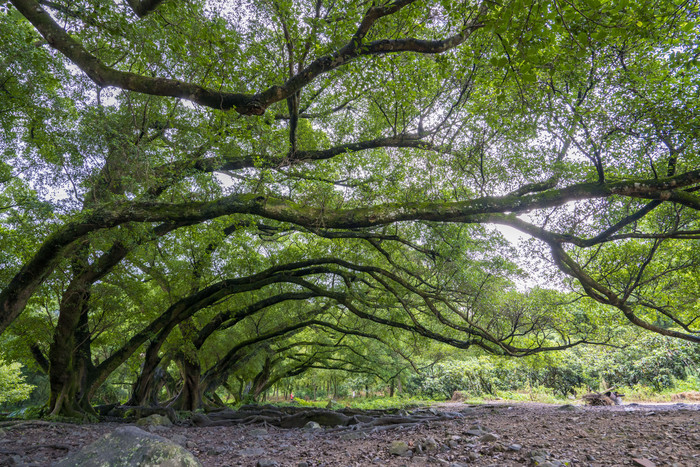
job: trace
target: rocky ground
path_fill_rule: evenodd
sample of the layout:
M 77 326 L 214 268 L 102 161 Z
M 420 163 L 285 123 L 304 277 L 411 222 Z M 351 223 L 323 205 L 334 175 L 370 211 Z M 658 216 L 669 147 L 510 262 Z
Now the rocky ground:
M 363 466 L 367 465 L 400 466 L 441 465 L 457 467 L 461 465 L 500 466 L 535 465 L 545 466 L 568 465 L 595 466 L 629 465 L 650 466 L 700 466 L 700 404 L 628 405 L 609 407 L 550 406 L 541 404 L 499 404 L 476 406 L 451 403 L 434 408 L 440 412 L 458 415 L 454 419 L 363 433 L 347 429 L 336 431 L 332 429 L 283 429 L 262 424 L 229 426 L 151 426 L 147 429 L 184 446 L 196 456 L 204 466 Z M 44 422 L 25 422 L 0 428 L 0 465 L 47 466 L 115 429 L 117 423 L 76 425 Z

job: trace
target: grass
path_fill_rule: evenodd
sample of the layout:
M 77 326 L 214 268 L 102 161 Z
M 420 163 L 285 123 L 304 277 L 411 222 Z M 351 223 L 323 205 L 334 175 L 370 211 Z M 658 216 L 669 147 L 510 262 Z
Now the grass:
M 577 405 L 584 404 L 580 397 L 589 391 L 584 387 L 576 388 L 578 397 L 563 397 L 559 394 L 555 394 L 552 389 L 538 386 L 509 391 L 498 391 L 493 395 L 469 395 L 460 402 L 468 404 L 487 404 L 495 401 L 504 402 L 531 402 L 558 405 L 572 404 Z M 420 397 L 397 396 L 397 397 L 366 397 L 334 399 L 330 408 L 337 409 L 347 407 L 363 410 L 383 409 L 381 410 L 404 409 L 429 406 L 446 401 Z M 660 391 L 648 386 L 638 385 L 631 387 L 620 387 L 615 390 L 625 395 L 624 403 L 640 402 L 655 403 L 671 402 L 673 394 L 683 392 L 700 390 L 700 377 L 691 377 L 683 381 L 674 380 L 671 388 Z M 281 406 L 288 405 L 323 408 L 328 407 L 329 399 L 310 401 L 297 398 L 294 402 L 284 401 L 272 401 L 268 402 Z
M 294 402 L 284 401 L 277 402 L 269 401 L 275 405 L 288 406 L 326 408 L 338 409 L 346 407 L 362 410 L 377 410 L 408 409 L 418 407 L 424 407 L 450 401 L 416 397 L 397 397 L 348 398 L 334 399 L 332 405 L 328 407 L 329 399 L 310 401 L 297 398 Z M 576 405 L 582 405 L 580 395 L 586 393 L 585 388 L 578 392 L 579 397 L 563 397 L 546 388 L 528 388 L 523 390 L 509 391 L 499 391 L 494 395 L 469 396 L 461 401 L 462 403 L 479 405 L 491 403 L 495 401 L 521 403 L 530 402 L 557 405 L 571 404 Z M 675 390 L 662 393 L 655 392 L 652 388 L 639 386 L 632 388 L 618 388 L 617 390 L 625 395 L 624 402 L 670 402 L 672 395 L 680 391 Z
M 388 410 L 429 406 L 443 401 L 434 400 L 427 398 L 398 397 L 368 397 L 346 398 L 332 399 L 331 409 L 339 409 L 345 407 L 362 410 Z M 288 401 L 268 401 L 268 403 L 278 406 L 312 407 L 319 408 L 329 408 L 329 399 L 324 399 L 312 401 L 307 401 L 303 399 L 296 399 L 292 402 Z

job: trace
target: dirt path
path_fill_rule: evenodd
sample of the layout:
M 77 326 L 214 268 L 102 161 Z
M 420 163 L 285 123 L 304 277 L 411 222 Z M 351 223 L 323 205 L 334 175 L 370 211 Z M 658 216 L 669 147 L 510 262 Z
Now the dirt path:
M 610 407 L 571 407 L 567 409 L 541 404 L 497 404 L 474 407 L 451 403 L 439 406 L 438 410 L 459 411 L 463 416 L 459 419 L 404 429 L 394 429 L 363 435 L 349 431 L 342 432 L 287 430 L 259 425 L 224 427 L 152 427 L 153 432 L 185 445 L 206 466 L 255 466 L 259 460 L 276 461 L 280 466 L 451 465 L 509 466 L 522 465 L 561 465 L 604 466 L 621 465 L 700 466 L 700 404 L 629 405 Z M 119 426 L 113 423 L 78 425 L 29 422 L 20 426 L 0 431 L 0 466 L 15 465 L 46 466 Z M 403 457 L 391 454 L 392 443 L 395 451 L 406 451 Z

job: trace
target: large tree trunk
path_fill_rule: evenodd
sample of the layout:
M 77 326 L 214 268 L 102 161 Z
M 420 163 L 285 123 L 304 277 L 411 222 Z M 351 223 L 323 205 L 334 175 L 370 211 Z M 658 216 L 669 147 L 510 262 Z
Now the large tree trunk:
M 59 415 L 71 417 L 83 417 L 86 412 L 93 413 L 88 400 L 81 401 L 82 397 L 86 392 L 87 373 L 91 368 L 90 336 L 88 326 L 88 302 L 90 294 L 90 283 L 78 279 L 72 281 L 62 298 L 60 305 L 60 311 L 48 357 L 50 390 L 49 409 L 52 415 Z M 81 261 L 86 261 L 86 252 L 85 249 L 73 265 L 74 278 L 79 276 L 82 269 Z
M 201 377 L 201 367 L 198 360 L 188 355 L 180 354 L 179 363 L 182 376 L 182 388 L 176 399 L 171 406 L 176 410 L 194 411 L 202 407 L 202 387 L 200 383 Z
M 139 375 L 132 388 L 132 393 L 129 400 L 126 405 L 137 406 L 154 406 L 158 404 L 156 390 L 161 387 L 158 383 L 157 370 L 162 359 L 158 354 L 160 346 L 152 342 L 148 349 Z
M 140 374 L 133 386 L 132 393 L 127 405 L 148 405 L 153 406 L 158 405 L 157 396 L 162 384 L 160 384 L 160 378 L 156 379 L 156 370 L 162 359 L 159 355 L 159 352 L 176 323 L 171 321 L 158 334 L 151 342 L 148 346 Z
M 254 399 L 257 401 L 259 397 L 269 386 L 269 382 L 271 370 L 271 360 L 270 356 L 267 356 L 262 369 L 256 376 L 253 381 L 252 390 Z
M 199 331 L 191 317 L 179 323 L 179 328 L 183 338 L 183 344 L 177 358 L 182 377 L 182 388 L 176 399 L 171 406 L 177 410 L 195 411 L 202 406 L 201 367 L 199 360 L 198 351 L 194 343 Z M 197 279 L 198 275 L 194 277 Z

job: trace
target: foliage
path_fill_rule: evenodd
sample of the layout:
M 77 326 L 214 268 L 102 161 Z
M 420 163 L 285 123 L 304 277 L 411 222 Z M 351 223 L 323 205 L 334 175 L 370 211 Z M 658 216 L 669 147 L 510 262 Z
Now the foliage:
M 656 347 L 627 355 L 568 350 L 563 356 L 540 356 L 588 344 L 619 345 L 631 336 L 626 324 L 697 345 L 700 341 L 698 152 L 699 17 L 696 3 L 623 1 L 619 2 L 463 1 L 320 2 L 311 0 L 66 2 L 9 1 L 0 7 L 0 331 L 9 357 L 48 375 L 50 411 L 55 416 L 90 414 L 92 402 L 127 399 L 134 404 L 170 402 L 179 409 L 194 410 L 216 400 L 223 389 L 238 400 L 259 400 L 265 392 L 297 382 L 309 392 L 342 395 L 359 388 L 391 393 L 403 384 L 412 392 L 447 398 L 457 388 L 481 394 L 518 387 L 552 387 L 560 396 L 598 380 L 665 387 L 688 374 L 681 357 L 694 361 L 691 350 Z M 499 233 L 504 225 L 530 238 L 516 248 Z M 490 361 L 471 353 L 526 358 L 525 363 Z
M 425 395 L 431 398 L 442 399 L 450 399 L 455 391 L 464 391 L 472 395 L 494 394 L 499 380 L 498 376 L 505 376 L 505 372 L 498 371 L 490 361 L 476 358 L 470 358 L 466 360 L 439 362 L 423 374 L 414 376 L 407 384 L 407 389 L 411 392 Z
M 25 377 L 22 373 L 22 365 L 16 362 L 12 363 L 8 363 L 0 359 L 0 405 L 12 405 L 25 400 L 29 398 L 35 386 L 25 383 Z
M 430 406 L 438 401 L 423 397 L 412 397 L 402 396 L 400 397 L 383 397 L 357 398 L 350 400 L 339 401 L 342 403 L 347 403 L 350 407 L 362 410 L 370 410 L 377 409 L 381 410 L 398 409 L 408 409 L 418 407 Z
M 696 382 L 700 368 L 700 355 L 698 347 L 692 344 L 646 335 L 635 344 L 619 349 L 583 348 L 570 349 L 560 353 L 540 355 L 517 361 L 495 360 L 491 357 L 468 357 L 458 361 L 452 360 L 436 363 L 426 372 L 411 375 L 405 387 L 410 394 L 420 394 L 439 399 L 450 399 L 455 391 L 461 391 L 473 397 L 488 396 L 498 396 L 514 400 L 532 398 L 534 394 L 543 394 L 564 399 L 568 396 L 579 396 L 588 389 L 601 390 L 609 387 L 628 388 L 637 395 L 645 387 L 649 388 L 643 395 L 648 398 L 651 394 L 671 391 L 698 390 Z
M 648 337 L 641 341 L 639 345 L 631 346 L 609 356 L 609 365 L 598 365 L 596 369 L 608 385 L 632 386 L 641 385 L 651 386 L 655 391 L 661 391 L 676 386 L 678 381 L 694 380 L 700 371 L 700 350 L 697 345 L 671 341 L 655 337 Z

